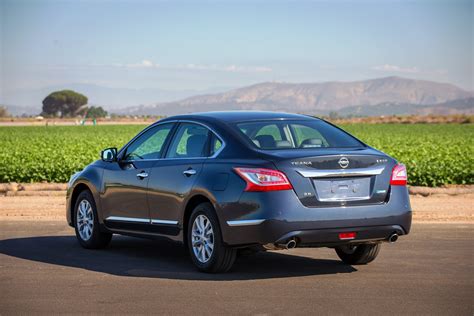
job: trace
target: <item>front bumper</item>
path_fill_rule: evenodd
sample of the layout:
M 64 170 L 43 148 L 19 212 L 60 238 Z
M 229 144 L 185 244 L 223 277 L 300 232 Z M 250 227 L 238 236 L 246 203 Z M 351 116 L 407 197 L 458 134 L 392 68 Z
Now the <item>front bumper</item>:
M 220 209 L 220 217 L 223 239 L 226 244 L 233 246 L 239 246 L 274 243 L 284 243 L 292 238 L 296 238 L 299 246 L 329 246 L 344 243 L 352 243 L 385 240 L 392 234 L 405 235 L 410 232 L 412 215 L 408 193 L 406 187 L 396 186 L 391 188 L 389 201 L 382 204 L 346 207 L 310 208 L 303 206 L 293 191 L 263 192 L 245 192 L 237 204 L 226 205 Z M 340 240 L 338 234 L 342 232 L 356 232 L 356 238 L 352 240 Z

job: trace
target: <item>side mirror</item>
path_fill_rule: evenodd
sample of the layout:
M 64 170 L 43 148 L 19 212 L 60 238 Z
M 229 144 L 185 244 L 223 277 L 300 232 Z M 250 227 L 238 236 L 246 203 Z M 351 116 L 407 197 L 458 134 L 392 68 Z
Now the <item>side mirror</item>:
M 117 161 L 117 148 L 108 148 L 101 151 L 101 157 L 102 161 L 109 162 L 113 162 Z

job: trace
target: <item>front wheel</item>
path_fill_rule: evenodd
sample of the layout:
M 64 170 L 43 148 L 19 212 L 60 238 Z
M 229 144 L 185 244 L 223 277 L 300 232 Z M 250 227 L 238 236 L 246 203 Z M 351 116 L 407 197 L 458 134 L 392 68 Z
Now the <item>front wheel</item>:
M 339 246 L 335 248 L 336 253 L 343 262 L 352 265 L 361 265 L 369 263 L 373 261 L 377 256 L 379 252 L 381 247 L 380 243 L 376 243 L 372 244 L 350 245 Z
M 215 273 L 228 271 L 232 266 L 236 258 L 236 250 L 225 245 L 222 240 L 220 228 L 218 220 L 212 205 L 208 203 L 202 203 L 193 210 L 188 223 L 187 236 L 188 246 L 191 258 L 198 269 L 204 272 Z
M 74 213 L 74 219 L 76 236 L 82 247 L 92 249 L 105 248 L 110 242 L 113 234 L 100 231 L 96 207 L 94 199 L 92 195 L 89 191 L 82 191 L 79 195 L 75 204 Z

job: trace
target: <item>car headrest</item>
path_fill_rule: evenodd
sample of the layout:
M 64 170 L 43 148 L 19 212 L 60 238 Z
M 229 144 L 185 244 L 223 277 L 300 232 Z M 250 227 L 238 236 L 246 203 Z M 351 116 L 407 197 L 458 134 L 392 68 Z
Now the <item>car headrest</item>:
M 323 143 L 321 139 L 314 138 L 310 138 L 303 141 L 300 146 L 302 148 L 315 148 L 322 147 L 322 143 Z
M 255 137 L 255 138 L 259 143 L 261 148 L 267 148 L 272 149 L 276 147 L 276 143 L 274 138 L 270 135 L 260 135 Z
M 204 147 L 207 140 L 207 135 L 203 135 L 199 134 L 198 135 L 194 135 L 190 136 L 187 140 L 186 146 L 186 150 L 187 156 L 192 157 L 200 157 L 202 156 Z

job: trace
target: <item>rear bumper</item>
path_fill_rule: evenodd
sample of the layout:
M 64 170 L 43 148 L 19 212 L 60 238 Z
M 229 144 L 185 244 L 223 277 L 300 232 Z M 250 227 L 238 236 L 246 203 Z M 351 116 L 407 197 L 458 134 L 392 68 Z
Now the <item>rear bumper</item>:
M 311 247 L 330 247 L 343 244 L 382 241 L 388 241 L 389 237 L 394 234 L 401 236 L 406 234 L 402 227 L 398 225 L 390 225 L 386 226 L 354 227 L 345 228 L 293 231 L 281 237 L 274 243 L 279 244 L 286 244 L 288 240 L 295 239 L 300 247 L 302 246 Z M 341 239 L 339 236 L 340 233 L 355 233 L 355 239 Z
M 406 187 L 392 187 L 388 203 L 373 205 L 344 207 L 308 208 L 302 205 L 293 191 L 266 192 L 262 193 L 254 192 L 247 192 L 243 194 L 238 204 L 228 205 L 219 210 L 221 228 L 224 242 L 229 245 L 236 246 L 275 243 L 283 243 L 292 238 L 296 238 L 299 246 L 330 246 L 339 244 L 385 240 L 393 233 L 400 235 L 406 235 L 410 232 L 412 215 L 408 193 Z M 340 240 L 338 234 L 342 232 L 356 232 L 356 238 L 352 240 Z

